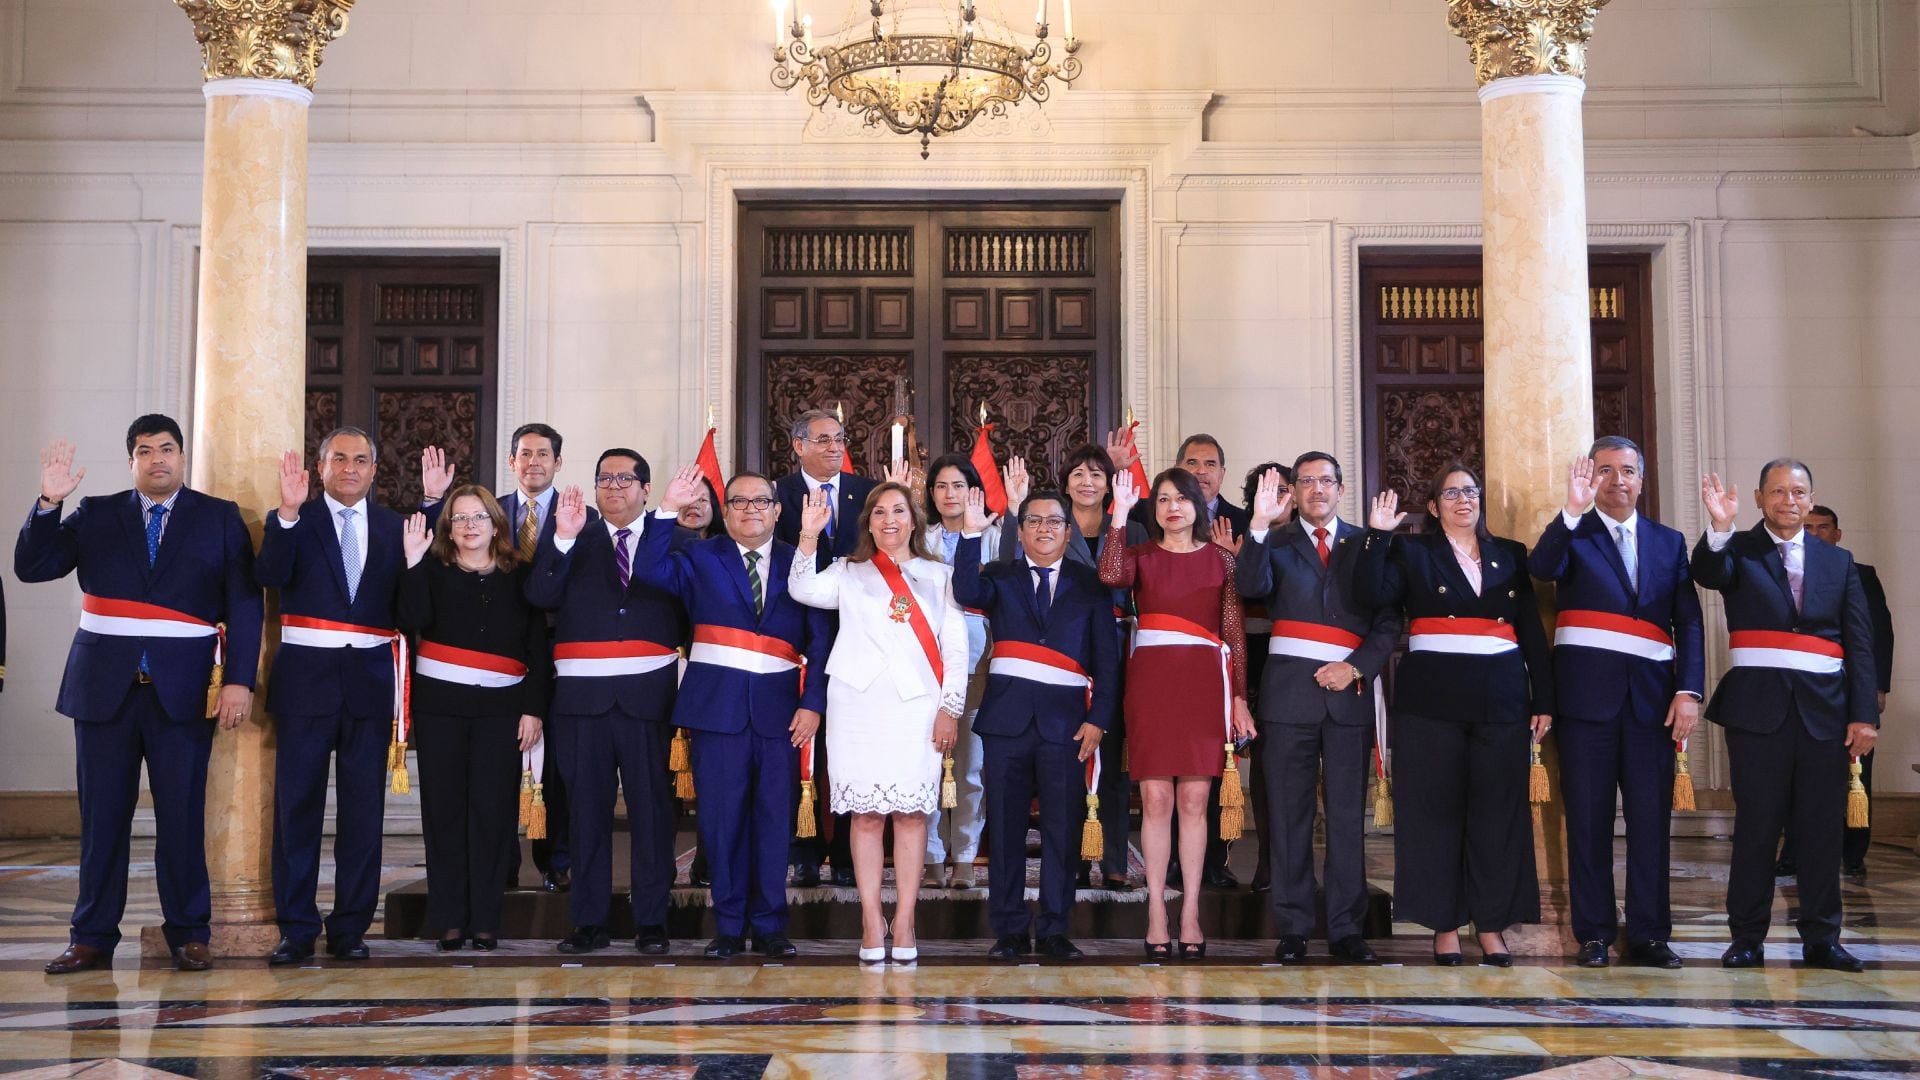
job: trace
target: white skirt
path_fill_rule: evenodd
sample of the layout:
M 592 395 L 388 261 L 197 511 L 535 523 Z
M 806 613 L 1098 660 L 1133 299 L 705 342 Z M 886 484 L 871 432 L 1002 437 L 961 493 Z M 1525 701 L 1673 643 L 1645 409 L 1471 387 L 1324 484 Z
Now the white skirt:
M 938 808 L 942 756 L 932 746 L 932 731 L 939 703 L 931 694 L 902 702 L 890 678 L 880 677 L 865 692 L 852 690 L 841 680 L 830 680 L 825 725 L 831 808 L 833 813 L 932 813 Z

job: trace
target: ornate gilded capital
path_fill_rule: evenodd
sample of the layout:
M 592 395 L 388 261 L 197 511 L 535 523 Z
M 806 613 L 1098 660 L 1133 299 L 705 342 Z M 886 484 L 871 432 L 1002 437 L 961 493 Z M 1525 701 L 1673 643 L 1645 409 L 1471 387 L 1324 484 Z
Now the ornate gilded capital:
M 205 81 L 225 79 L 244 78 L 288 81 L 311 91 L 325 44 L 345 33 L 353 0 L 174 0 L 194 23 L 196 40 L 202 45 Z
M 1586 71 L 1586 46 L 1592 35 L 1596 14 L 1609 0 L 1448 0 L 1450 29 L 1469 43 L 1480 86 L 1505 78 L 1538 75 L 1562 75 L 1584 78 Z

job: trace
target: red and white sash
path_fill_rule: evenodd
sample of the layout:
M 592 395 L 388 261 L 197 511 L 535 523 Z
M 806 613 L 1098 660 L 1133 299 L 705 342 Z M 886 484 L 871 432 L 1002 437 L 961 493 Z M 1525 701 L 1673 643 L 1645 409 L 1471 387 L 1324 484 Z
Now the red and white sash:
M 1797 671 L 1814 674 L 1840 674 L 1844 669 L 1844 651 L 1841 645 L 1816 636 L 1782 631 L 1750 631 L 1730 632 L 1730 664 L 1734 667 L 1755 667 Z
M 679 656 L 678 650 L 646 640 L 567 642 L 555 644 L 553 651 L 556 675 L 560 677 L 607 677 L 645 674 L 676 663 Z
M 394 695 L 394 716 L 398 722 L 397 737 L 404 743 L 408 726 L 408 650 L 406 636 L 393 630 L 334 621 L 284 612 L 281 617 L 281 644 L 319 648 L 388 648 L 393 659 Z
M 1659 662 L 1671 661 L 1675 656 L 1672 637 L 1659 626 L 1643 620 L 1606 612 L 1576 609 L 1568 609 L 1559 612 L 1553 641 L 1556 646 L 1576 646 L 1599 649 Z
M 1493 619 L 1449 617 L 1442 618 L 1433 617 L 1413 619 L 1410 627 L 1409 652 L 1434 652 L 1469 655 L 1497 655 L 1518 650 L 1517 637 L 1511 625 Z
M 1091 702 L 1092 686 L 1090 677 L 1081 665 L 1065 654 L 1047 647 L 1027 642 L 1009 641 L 995 641 L 990 652 L 989 674 L 1022 679 L 1052 686 L 1084 689 L 1089 707 Z
M 522 682 L 528 671 L 524 663 L 499 655 L 449 646 L 423 639 L 418 644 L 415 669 L 417 674 L 453 683 L 484 688 L 496 688 L 512 686 Z
M 689 659 L 690 663 L 704 663 L 753 674 L 777 674 L 801 667 L 805 660 L 795 647 L 782 639 L 725 626 L 702 624 L 694 626 Z
M 1177 616 L 1158 613 L 1141 613 L 1138 618 L 1133 643 L 1133 650 L 1158 647 L 1208 647 L 1215 650 L 1219 658 L 1222 681 L 1222 697 L 1223 717 L 1228 743 L 1232 743 L 1232 692 L 1230 672 L 1230 647 L 1218 635 L 1191 621 Z
M 1321 624 L 1290 620 L 1274 620 L 1268 647 L 1269 654 L 1325 662 L 1344 661 L 1364 643 L 1360 636 L 1338 628 Z
M 83 594 L 82 611 L 78 626 L 93 633 L 116 637 L 187 638 L 216 637 L 219 632 L 217 625 L 187 614 L 153 604 Z
M 906 621 L 916 638 L 933 677 L 937 697 L 944 680 L 944 666 L 936 638 L 924 611 L 924 607 L 914 595 L 904 574 L 894 560 L 884 552 L 876 551 L 871 562 L 893 594 L 893 619 Z

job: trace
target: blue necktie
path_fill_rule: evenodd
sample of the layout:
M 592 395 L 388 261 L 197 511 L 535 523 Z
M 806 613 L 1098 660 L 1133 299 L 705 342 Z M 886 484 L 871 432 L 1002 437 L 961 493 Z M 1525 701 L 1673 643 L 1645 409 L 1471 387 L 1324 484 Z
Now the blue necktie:
M 1626 525 L 1617 525 L 1616 530 L 1616 543 L 1631 591 L 1637 596 L 1637 553 L 1633 536 Z
M 340 542 L 342 558 L 350 604 L 354 601 L 362 574 L 361 558 L 355 532 L 354 518 L 356 511 L 350 507 L 338 511 L 341 519 Z
M 164 524 L 164 518 L 168 508 L 162 504 L 155 504 L 148 511 L 149 518 L 146 529 L 146 540 L 149 568 L 155 563 Z M 139 672 L 144 675 L 150 675 L 148 657 L 143 650 L 139 664 Z
M 1054 568 L 1034 566 L 1031 570 L 1039 576 L 1034 595 L 1038 619 L 1043 625 L 1047 620 L 1050 612 L 1051 592 L 1049 580 Z
M 823 533 L 828 542 L 828 547 L 831 551 L 835 531 L 834 526 L 834 485 L 830 483 L 823 483 L 819 489 L 824 496 L 829 513 Z

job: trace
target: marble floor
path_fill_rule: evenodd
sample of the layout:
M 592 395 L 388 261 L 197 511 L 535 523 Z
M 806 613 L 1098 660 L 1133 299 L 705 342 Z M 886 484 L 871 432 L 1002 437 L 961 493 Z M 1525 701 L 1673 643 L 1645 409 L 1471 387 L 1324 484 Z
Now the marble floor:
M 78 847 L 70 842 L 0 842 L 0 1071 L 16 1076 L 399 1077 L 952 1077 L 1037 1078 L 1504 1077 L 1920 1077 L 1920 857 L 1893 847 L 1874 848 L 1866 882 L 1848 882 L 1846 943 L 1873 966 L 1859 977 L 1800 968 L 1789 925 L 1794 890 L 1782 889 L 1767 969 L 1728 973 L 1716 963 L 1723 941 L 1724 840 L 1676 840 L 1674 893 L 1682 971 L 1582 970 L 1559 958 L 1522 959 L 1514 969 L 1436 968 L 1425 962 L 1430 940 L 1414 926 L 1399 925 L 1377 968 L 1271 966 L 1271 942 L 1214 942 L 1202 964 L 1144 965 L 1136 941 L 1090 941 L 1079 964 L 989 965 L 983 941 L 925 942 L 918 966 L 860 970 L 850 941 L 802 941 L 795 961 L 708 961 L 686 940 L 669 957 L 638 957 L 626 942 L 584 959 L 559 955 L 549 942 L 509 942 L 495 955 L 437 954 L 430 943 L 373 940 L 374 961 L 270 970 L 260 961 L 225 960 L 214 972 L 191 976 L 134 956 L 135 928 L 155 922 L 150 842 L 137 842 L 128 935 L 114 970 L 51 979 L 39 967 L 63 946 Z M 388 886 L 419 878 L 420 844 L 404 836 L 388 843 Z M 1383 886 L 1391 874 L 1390 839 L 1370 837 L 1369 868 Z M 1250 849 L 1234 856 L 1242 879 L 1250 877 Z

